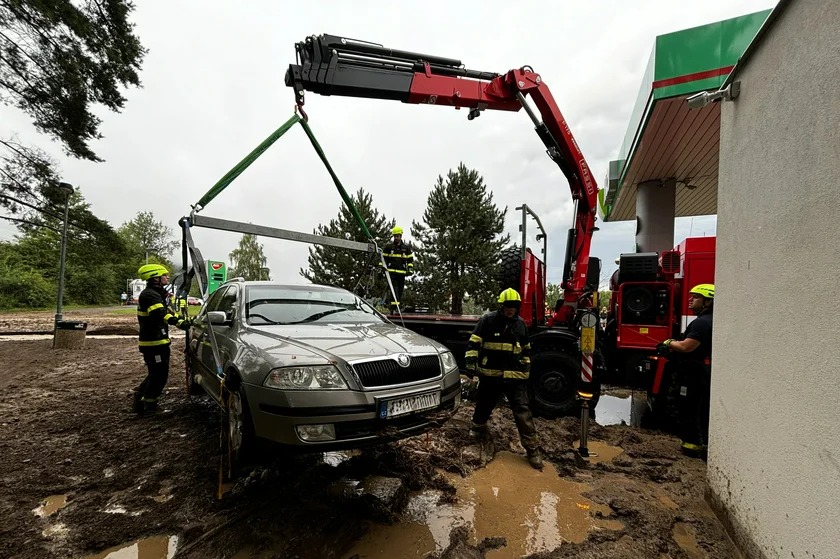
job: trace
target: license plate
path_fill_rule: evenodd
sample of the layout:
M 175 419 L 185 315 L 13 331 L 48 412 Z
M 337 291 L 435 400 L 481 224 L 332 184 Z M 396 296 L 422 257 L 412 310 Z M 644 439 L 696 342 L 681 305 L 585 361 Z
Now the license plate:
M 440 391 L 414 395 L 401 398 L 383 401 L 380 408 L 380 418 L 390 418 L 434 408 L 440 405 Z

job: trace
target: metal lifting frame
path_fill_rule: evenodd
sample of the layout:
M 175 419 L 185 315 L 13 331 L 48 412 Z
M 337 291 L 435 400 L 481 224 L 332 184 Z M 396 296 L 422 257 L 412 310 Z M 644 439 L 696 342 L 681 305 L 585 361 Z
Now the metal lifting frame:
M 198 276 L 200 289 L 203 300 L 207 299 L 208 278 L 205 273 L 204 260 L 200 252 L 194 245 L 189 229 L 193 227 L 205 228 L 314 244 L 364 252 L 377 255 L 382 266 L 392 296 L 396 298 L 395 292 L 382 251 L 374 241 L 367 243 L 299 232 L 231 220 L 198 215 L 193 211 L 189 217 L 182 218 L 179 223 L 183 229 L 182 240 L 182 254 L 184 274 L 176 280 L 179 300 L 187 296 L 192 278 Z M 401 321 L 402 316 L 399 304 L 398 309 Z

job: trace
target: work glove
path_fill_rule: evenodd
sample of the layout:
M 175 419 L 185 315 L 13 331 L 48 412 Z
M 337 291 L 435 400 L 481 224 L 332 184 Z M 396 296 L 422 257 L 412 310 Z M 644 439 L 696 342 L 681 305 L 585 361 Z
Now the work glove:
M 188 318 L 186 319 L 180 319 L 176 325 L 179 329 L 186 331 L 192 326 L 192 320 Z
M 656 350 L 658 355 L 663 356 L 668 355 L 671 351 L 670 344 L 675 340 L 671 339 L 667 339 L 661 343 L 656 346 Z

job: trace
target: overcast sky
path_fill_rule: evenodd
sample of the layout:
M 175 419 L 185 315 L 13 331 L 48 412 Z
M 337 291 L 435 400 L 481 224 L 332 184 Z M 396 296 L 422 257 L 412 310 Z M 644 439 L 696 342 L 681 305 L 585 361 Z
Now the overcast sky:
M 293 113 L 294 97 L 283 81 L 287 66 L 295 60 L 294 44 L 309 35 L 327 33 L 380 43 L 388 47 L 460 59 L 470 69 L 501 72 L 528 64 L 548 83 L 601 188 L 609 160 L 617 155 L 656 35 L 701 25 L 773 7 L 774 0 L 707 0 L 703 2 L 660 0 L 539 1 L 427 2 L 246 0 L 241 2 L 141 0 L 133 16 L 141 41 L 149 50 L 140 75 L 144 88 L 127 91 L 127 105 L 120 115 L 101 110 L 103 139 L 92 144 L 104 163 L 95 164 L 64 158 L 58 145 L 35 132 L 25 115 L 0 105 L 0 134 L 40 145 L 60 160 L 64 179 L 80 188 L 95 213 L 117 227 L 141 210 L 151 210 L 178 233 L 177 221 L 214 183 Z M 461 162 L 481 173 L 500 207 L 508 206 L 507 231 L 516 239 L 520 215 L 514 208 L 524 202 L 536 210 L 549 233 L 549 282 L 560 281 L 566 230 L 571 224 L 572 205 L 567 181 L 549 159 L 526 113 L 487 112 L 468 122 L 467 111 L 386 101 L 309 95 L 305 99 L 311 127 L 348 191 L 362 186 L 372 194 L 377 208 L 408 230 L 412 220 L 420 220 L 435 179 Z M 336 216 L 342 200 L 300 127 L 293 128 L 204 210 L 201 214 L 307 232 Z M 269 265 L 275 280 L 301 282 L 298 269 L 306 266 L 307 244 L 262 238 Z M 604 261 L 603 278 L 608 278 L 619 253 L 633 251 L 633 223 L 600 223 L 591 250 Z M 195 239 L 206 258 L 226 260 L 240 238 L 238 234 L 196 229 Z M 714 216 L 677 220 L 675 242 L 689 235 L 715 234 Z M 0 238 L 11 238 L 15 228 L 2 222 Z

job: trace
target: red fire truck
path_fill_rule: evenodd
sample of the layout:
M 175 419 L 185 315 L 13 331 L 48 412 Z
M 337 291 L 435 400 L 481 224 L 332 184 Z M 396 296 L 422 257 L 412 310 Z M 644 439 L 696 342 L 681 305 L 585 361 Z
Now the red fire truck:
M 549 328 L 545 315 L 546 274 L 544 262 L 523 246 L 503 255 L 500 288 L 515 287 L 523 298 L 521 313 L 531 330 L 532 349 L 530 386 L 534 411 L 548 417 L 579 413 L 579 396 L 593 393 L 592 404 L 597 402 L 601 382 L 653 388 L 650 365 L 656 344 L 679 333 L 688 306 L 684 296 L 689 283 L 711 282 L 712 278 L 701 272 L 700 255 L 714 240 L 689 239 L 671 252 L 622 255 L 607 327 L 598 325 L 596 300 L 600 280 L 601 260 L 589 256 L 595 226 L 598 188 L 580 149 L 544 80 L 528 66 L 502 73 L 466 69 L 460 60 L 392 49 L 373 43 L 327 34 L 308 37 L 295 45 L 297 62 L 289 65 L 284 82 L 293 90 L 302 116 L 305 91 L 330 96 L 348 96 L 469 109 L 467 116 L 470 121 L 486 110 L 516 111 L 525 109 L 550 158 L 556 163 L 568 181 L 575 208 L 573 224 L 568 231 L 561 284 L 563 298 Z M 405 325 L 450 347 L 462 361 L 465 346 L 478 317 L 414 314 L 403 315 Z M 530 95 L 540 117 L 526 100 Z

